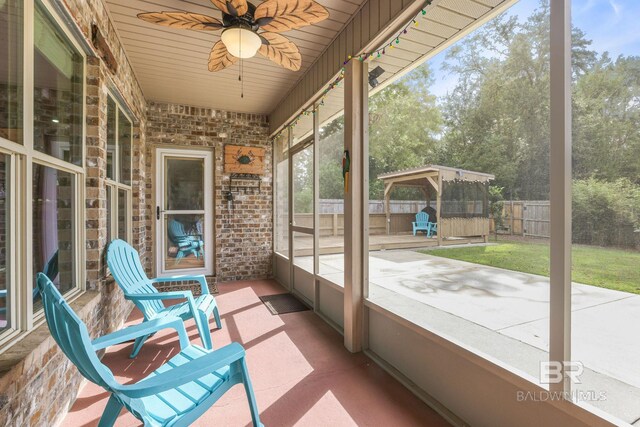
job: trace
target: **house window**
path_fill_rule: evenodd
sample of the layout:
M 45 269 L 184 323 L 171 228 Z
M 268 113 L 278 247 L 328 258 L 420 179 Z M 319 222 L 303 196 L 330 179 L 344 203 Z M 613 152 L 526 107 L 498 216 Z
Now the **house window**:
M 129 223 L 127 215 L 128 213 L 129 198 L 128 196 L 129 192 L 127 190 L 119 188 L 118 191 L 118 197 L 117 201 L 118 205 L 118 210 L 117 223 L 118 227 L 117 234 L 119 239 L 125 240 L 129 240 L 129 235 L 128 231 L 130 227 L 129 227 L 128 223 Z
M 10 163 L 10 156 L 4 154 L 0 154 L 0 333 L 12 326 L 10 309 L 12 296 L 10 291 L 10 287 L 8 269 L 10 259 L 9 240 L 10 221 L 9 210 L 9 187 L 10 171 L 9 167 Z
M 75 272 L 77 261 L 75 255 L 77 251 L 74 235 L 78 225 L 75 216 L 75 174 L 39 164 L 34 162 L 32 178 L 33 246 L 33 273 L 44 272 L 56 285 L 61 293 L 65 293 L 75 288 L 76 282 Z M 34 308 L 40 308 L 40 298 L 34 298 Z
M 110 94 L 107 103 L 107 240 L 121 239 L 131 241 L 131 187 L 132 165 L 132 139 L 133 129 L 132 122 L 120 106 Z
M 115 160 L 117 133 L 117 107 L 113 98 L 109 95 L 107 105 L 107 168 L 106 175 L 107 179 L 115 180 L 115 175 L 114 164 Z
M 84 88 L 84 58 L 57 26 L 52 18 L 48 16 L 43 6 L 37 4 L 35 9 L 34 46 L 34 148 L 39 151 L 76 165 L 82 165 L 82 137 L 84 110 L 83 96 Z
M 23 1 L 9 0 L 0 3 L 0 138 L 20 144 L 23 139 L 23 63 L 22 59 L 23 41 Z
M 45 2 L 23 2 L 8 0 L 0 4 L 0 349 L 39 324 L 43 318 L 40 300 L 34 279 L 39 272 L 46 273 L 62 293 L 71 298 L 78 294 L 84 282 L 84 189 L 85 174 L 84 170 L 85 96 L 85 55 Z M 24 28 L 32 28 L 33 41 L 23 44 Z M 32 79 L 23 79 L 23 69 L 31 70 Z

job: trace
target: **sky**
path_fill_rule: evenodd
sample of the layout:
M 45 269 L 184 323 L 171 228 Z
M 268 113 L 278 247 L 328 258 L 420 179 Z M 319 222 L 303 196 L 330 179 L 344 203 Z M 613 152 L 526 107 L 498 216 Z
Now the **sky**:
M 574 26 L 583 30 L 586 34 L 586 38 L 592 41 L 592 49 L 600 53 L 608 51 L 612 59 L 620 55 L 640 55 L 640 26 L 638 22 L 640 18 L 640 0 L 572 0 L 572 21 Z M 453 74 L 444 73 L 441 69 L 447 50 L 445 50 L 428 61 L 434 74 L 434 84 L 432 88 L 432 93 L 439 97 L 445 95 L 455 87 L 458 78 Z M 524 21 L 539 4 L 539 0 L 521 0 L 507 11 L 507 15 L 517 15 L 520 21 Z

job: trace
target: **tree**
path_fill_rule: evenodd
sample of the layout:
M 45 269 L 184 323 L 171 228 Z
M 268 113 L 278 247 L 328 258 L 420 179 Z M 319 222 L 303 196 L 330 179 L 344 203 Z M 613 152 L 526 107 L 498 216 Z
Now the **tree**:
M 402 79 L 374 95 L 369 99 L 369 155 L 370 199 L 382 199 L 384 190 L 382 181 L 377 179 L 380 174 L 409 168 L 413 168 L 435 163 L 439 135 L 442 130 L 442 120 L 440 111 L 436 104 L 436 98 L 428 89 L 434 83 L 429 66 L 424 65 L 414 71 L 409 78 Z M 402 192 L 398 192 L 395 198 L 402 198 Z
M 370 98 L 369 103 L 369 132 L 370 138 L 369 153 L 370 199 L 381 199 L 383 195 L 383 184 L 376 176 L 392 171 L 422 166 L 426 164 L 435 163 L 438 140 L 437 136 L 441 133 L 442 118 L 434 96 L 428 90 L 433 81 L 428 64 L 413 72 L 410 79 L 403 79 L 394 83 Z M 320 170 L 320 199 L 342 199 L 344 194 L 341 162 L 344 148 L 344 118 L 341 116 L 328 123 L 323 124 L 320 130 L 319 140 Z M 395 194 L 397 198 L 416 197 L 413 193 L 401 190 Z
M 320 127 L 319 143 L 320 195 L 320 199 L 343 199 L 344 195 L 344 183 L 342 173 L 342 159 L 344 148 L 344 117 L 341 116 Z
M 549 7 L 548 0 L 541 0 L 540 5 L 526 21 L 520 23 L 515 16 L 501 15 L 488 23 L 448 52 L 444 70 L 455 73 L 459 76 L 459 83 L 442 102 L 445 130 L 439 160 L 442 164 L 496 174 L 495 184 L 504 188 L 509 198 L 536 199 L 547 199 L 549 190 Z M 596 60 L 596 54 L 588 49 L 590 43 L 579 29 L 573 29 L 573 59 L 574 79 L 589 73 Z
M 498 241 L 498 231 L 503 227 L 504 223 L 504 198 L 503 194 L 504 188 L 495 186 L 489 186 L 489 206 L 490 216 L 494 222 L 495 236 L 495 240 Z
M 620 178 L 630 178 L 640 185 L 640 134 L 637 130 L 640 126 L 640 57 L 619 57 L 614 63 L 605 52 L 592 70 L 579 78 L 574 87 L 573 106 L 574 115 L 573 138 L 573 156 L 574 176 L 578 179 L 596 178 L 602 180 L 613 181 Z

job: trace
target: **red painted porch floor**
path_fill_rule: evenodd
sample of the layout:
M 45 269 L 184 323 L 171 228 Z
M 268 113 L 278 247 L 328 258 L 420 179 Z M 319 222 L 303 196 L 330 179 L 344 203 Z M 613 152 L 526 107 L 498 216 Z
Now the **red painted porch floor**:
M 219 286 L 220 294 L 216 297 L 222 317 L 223 329 L 211 332 L 215 349 L 234 341 L 242 342 L 247 352 L 247 361 L 263 424 L 267 426 L 446 426 L 447 422 L 363 354 L 351 354 L 343 347 L 343 337 L 311 311 L 297 312 L 274 317 L 261 302 L 259 296 L 285 292 L 282 287 L 272 280 L 226 283 Z M 102 360 L 121 383 L 134 382 L 146 376 L 178 351 L 177 334 L 166 329 L 147 341 L 136 359 L 128 359 L 132 343 L 111 347 Z M 248 406 L 242 386 L 237 384 L 194 424 L 201 426 L 248 426 L 251 422 Z M 96 426 L 109 397 L 103 389 L 87 382 L 63 422 L 64 426 Z M 139 421 L 123 410 L 116 426 L 140 425 Z M 192 320 L 185 323 L 191 340 L 196 344 L 201 345 L 195 325 Z M 128 324 L 138 323 L 142 316 L 136 308 L 128 320 Z

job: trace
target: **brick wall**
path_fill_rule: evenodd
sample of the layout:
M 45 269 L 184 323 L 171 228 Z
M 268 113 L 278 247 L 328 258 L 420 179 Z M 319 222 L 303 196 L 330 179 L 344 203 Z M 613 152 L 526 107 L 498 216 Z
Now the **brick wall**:
M 140 252 L 146 264 L 150 265 L 149 258 L 145 251 L 146 234 L 145 205 L 145 175 L 143 159 L 145 148 L 144 134 L 146 115 L 146 102 L 112 24 L 109 20 L 107 10 L 102 0 L 64 0 L 68 13 L 73 17 L 81 33 L 89 40 L 91 22 L 96 22 L 108 40 L 119 65 L 117 74 L 111 73 L 103 62 L 94 55 L 88 54 L 85 80 L 86 84 L 85 195 L 85 225 L 85 246 L 79 249 L 85 252 L 87 292 L 72 304 L 86 324 L 92 337 L 103 335 L 121 327 L 133 306 L 125 301 L 119 288 L 106 274 L 104 255 L 107 241 L 106 220 L 106 106 L 108 89 L 116 93 L 123 101 L 134 122 L 134 166 L 132 188 L 134 201 L 133 212 L 133 244 Z M 0 426 L 50 426 L 60 422 L 74 401 L 83 378 L 54 343 L 45 324 L 37 328 L 0 355 Z
M 268 135 L 268 124 L 266 116 L 228 112 L 203 108 L 150 102 L 147 111 L 147 148 L 146 159 L 148 212 L 155 212 L 154 192 L 155 188 L 152 165 L 155 161 L 154 154 L 156 147 L 208 147 L 214 150 L 215 165 L 214 169 L 215 237 L 215 269 L 216 281 L 225 281 L 271 277 L 272 227 L 272 150 Z M 224 144 L 265 147 L 265 170 L 259 192 L 234 191 L 234 202 L 231 210 L 224 196 L 229 187 L 229 174 L 224 172 Z M 155 224 L 155 217 L 150 215 L 147 230 L 150 234 Z M 149 239 L 148 251 L 156 250 L 157 246 Z M 237 185 L 254 185 L 253 181 Z

